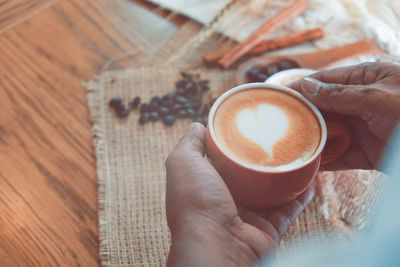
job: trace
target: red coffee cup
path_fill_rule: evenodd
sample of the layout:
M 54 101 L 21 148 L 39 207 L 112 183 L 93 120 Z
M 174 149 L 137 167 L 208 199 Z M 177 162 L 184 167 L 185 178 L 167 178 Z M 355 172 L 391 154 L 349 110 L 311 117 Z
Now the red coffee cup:
M 351 137 L 349 132 L 343 124 L 339 123 L 335 123 L 331 124 L 331 135 L 329 135 L 325 121 L 321 113 L 312 103 L 299 93 L 287 87 L 273 84 L 259 83 L 248 83 L 233 88 L 221 95 L 215 102 L 210 111 L 208 120 L 206 142 L 206 154 L 208 158 L 224 180 L 235 200 L 244 205 L 253 208 L 269 208 L 282 205 L 294 199 L 303 192 L 310 186 L 320 167 L 321 160 L 326 163 L 331 162 L 341 156 L 347 149 L 350 143 Z M 251 89 L 252 88 L 266 88 L 284 92 L 297 98 L 313 112 L 319 123 L 321 131 L 321 138 L 318 146 L 314 154 L 308 159 L 294 167 L 283 170 L 262 170 L 245 166 L 237 160 L 226 154 L 218 143 L 213 125 L 215 112 L 227 97 L 239 91 Z M 341 146 L 330 150 L 336 152 L 330 155 L 327 149 L 324 153 L 324 148 L 328 139 L 328 143 L 327 147 L 331 147 L 329 140 L 334 141 L 334 146 Z

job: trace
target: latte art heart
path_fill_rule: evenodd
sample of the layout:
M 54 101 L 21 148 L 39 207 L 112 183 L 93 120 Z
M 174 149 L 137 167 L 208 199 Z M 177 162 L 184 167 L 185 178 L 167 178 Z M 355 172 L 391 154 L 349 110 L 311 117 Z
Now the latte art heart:
M 321 130 L 317 119 L 308 107 L 295 97 L 277 90 L 266 88 L 254 88 L 236 93 L 230 96 L 221 103 L 214 116 L 213 125 L 218 143 L 223 152 L 233 159 L 251 168 L 253 167 L 265 169 L 284 170 L 300 164 L 312 156 L 319 144 L 321 136 Z
M 237 127 L 244 136 L 260 146 L 268 153 L 269 159 L 273 158 L 273 148 L 276 142 L 280 140 L 287 132 L 289 125 L 289 121 L 284 111 L 275 106 L 268 104 L 259 104 L 255 111 L 249 109 L 245 109 L 240 112 L 237 117 L 236 120 Z

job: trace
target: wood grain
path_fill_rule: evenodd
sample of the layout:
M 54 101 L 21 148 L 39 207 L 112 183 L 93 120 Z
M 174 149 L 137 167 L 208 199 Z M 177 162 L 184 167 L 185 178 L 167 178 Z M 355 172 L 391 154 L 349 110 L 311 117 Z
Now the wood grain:
M 13 1 L 7 0 L 0 0 L 0 33 L 9 29 L 19 24 L 32 17 L 36 14 L 58 1 L 59 0 L 11 0 Z
M 0 248 L 0 266 L 6 266 L 11 267 L 18 266 L 18 264 L 8 255 Z
M 22 17 L 31 14 L 28 20 L 12 24 L 3 9 L 6 1 L 0 2 L 0 25 L 14 25 L 4 30 L 0 37 L 0 104 L 2 108 L 0 122 L 0 266 L 15 264 L 21 266 L 97 266 L 99 262 L 98 247 L 97 182 L 95 169 L 96 163 L 92 146 L 91 127 L 85 98 L 86 93 L 80 81 L 93 79 L 107 61 L 128 54 L 144 57 L 156 51 L 164 41 L 176 31 L 175 26 L 130 1 L 98 0 L 61 0 L 34 13 L 29 12 L 32 6 L 47 1 L 18 0 L 19 8 L 14 10 Z

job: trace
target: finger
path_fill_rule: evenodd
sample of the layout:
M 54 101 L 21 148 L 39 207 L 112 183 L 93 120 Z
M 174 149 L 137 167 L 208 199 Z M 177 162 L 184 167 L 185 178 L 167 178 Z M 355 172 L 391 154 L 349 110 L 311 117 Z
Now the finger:
M 331 163 L 326 164 L 322 166 L 321 166 L 319 171 L 331 171 L 344 170 L 349 169 L 346 163 L 341 160 L 337 160 Z
M 351 149 L 344 155 L 343 160 L 347 168 L 345 169 L 359 169 L 370 170 L 374 168 L 370 160 L 365 153 L 360 147 L 356 148 Z
M 304 79 L 298 79 L 300 80 L 296 80 L 296 81 L 289 84 L 286 86 L 296 91 L 301 93 L 301 87 L 303 80 Z
M 217 215 L 220 210 L 221 214 L 234 213 L 238 214 L 232 198 L 222 178 L 208 160 L 204 156 L 204 147 L 206 131 L 203 125 L 196 123 L 192 123 L 188 131 L 176 146 L 166 160 L 166 171 L 167 175 L 166 188 L 166 200 L 169 207 L 175 208 L 175 210 L 182 209 L 188 210 L 209 209 L 214 211 Z
M 384 67 L 383 64 L 369 63 L 365 63 L 361 64 L 331 69 L 318 72 L 309 76 L 310 77 L 324 83 L 340 84 L 345 85 L 364 85 L 373 83 L 379 80 L 381 71 Z M 289 85 L 289 87 L 297 91 L 301 92 L 302 80 L 299 80 Z
M 307 190 L 294 200 L 282 206 L 277 208 L 270 213 L 266 218 L 272 225 L 276 230 L 280 238 L 281 239 L 286 232 L 293 221 L 304 209 L 308 205 L 312 199 L 314 195 L 314 189 L 311 185 Z
M 331 163 L 321 166 L 320 171 L 334 171 L 354 169 L 372 170 L 374 167 L 365 153 L 361 148 L 362 147 L 359 147 L 355 148 L 350 148 L 348 152 L 340 159 Z
M 366 98 L 363 96 L 368 92 L 364 88 L 357 85 L 348 85 L 325 83 L 310 77 L 307 77 L 302 80 L 301 89 L 301 93 L 309 99 L 314 104 L 319 108 L 325 111 L 354 116 L 358 117 L 362 117 L 362 112 L 364 112 L 362 105 L 366 105 L 365 101 L 369 101 L 372 97 Z
M 243 223 L 240 230 L 236 232 L 237 237 L 245 243 L 249 244 L 251 249 L 255 254 L 258 259 L 265 257 L 271 254 L 279 243 L 280 239 L 278 234 L 276 230 L 269 221 L 261 217 L 254 212 L 244 207 L 240 208 L 239 206 L 239 215 Z
M 172 170 L 176 170 L 184 167 L 187 161 L 190 160 L 202 158 L 204 157 L 205 149 L 205 139 L 206 131 L 203 125 L 199 123 L 192 123 L 186 133 L 181 139 L 169 155 L 165 163 L 167 174 Z
M 325 83 L 333 83 L 347 85 L 363 85 L 370 84 L 376 82 L 379 78 L 379 74 L 382 68 L 380 64 L 369 63 L 365 63 L 356 65 L 349 66 L 336 68 L 328 70 L 321 71 L 309 76 Z
M 350 146 L 345 154 L 337 160 L 331 163 L 325 165 L 320 168 L 320 171 L 328 170 L 333 171 L 351 169 L 362 169 L 369 170 L 374 169 L 369 159 L 366 155 L 360 144 L 358 135 L 357 130 L 353 125 L 361 123 L 365 125 L 366 123 L 358 118 L 352 117 L 346 117 L 346 119 L 352 127 L 352 138 Z
M 173 152 L 194 153 L 199 153 L 203 155 L 204 155 L 205 151 L 205 142 L 206 130 L 204 126 L 200 123 L 196 122 L 192 123 L 191 123 L 188 130 L 175 147 L 173 151 Z
M 384 152 L 385 143 L 373 134 L 371 132 L 366 123 L 356 120 L 354 120 L 352 125 L 360 146 L 369 160 L 373 168 L 377 168 L 377 167 Z
M 208 166 L 208 162 L 204 157 L 205 127 L 197 122 L 190 125 L 190 126 L 186 134 L 181 139 L 169 155 L 165 163 L 167 175 L 167 194 L 173 189 L 173 191 L 185 192 L 185 188 L 183 188 L 188 183 L 190 179 L 195 179 L 205 170 L 209 170 L 213 171 L 213 169 Z
M 254 211 L 247 209 L 249 208 L 239 206 L 238 209 L 240 218 L 246 223 L 251 225 L 257 228 L 266 233 L 271 237 L 273 238 L 276 243 L 279 243 L 280 239 L 280 237 L 275 227 L 269 221 L 258 214 Z

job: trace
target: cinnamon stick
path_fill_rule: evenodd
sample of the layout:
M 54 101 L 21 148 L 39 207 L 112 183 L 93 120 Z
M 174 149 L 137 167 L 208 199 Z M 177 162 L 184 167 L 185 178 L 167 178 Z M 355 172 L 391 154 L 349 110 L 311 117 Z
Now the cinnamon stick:
M 324 32 L 323 28 L 315 28 L 313 29 L 291 33 L 286 35 L 275 38 L 261 43 L 250 51 L 248 55 L 257 55 L 269 51 L 278 49 L 292 46 L 303 43 L 305 42 L 322 38 L 324 36 Z
M 257 30 L 249 36 L 246 40 L 239 44 L 221 58 L 218 63 L 225 68 L 229 67 L 237 60 L 260 43 L 265 39 L 267 35 L 273 32 L 284 24 L 292 18 L 302 13 L 308 6 L 308 0 L 297 0 L 286 8 L 281 11 L 274 17 L 270 20 L 265 23 Z
M 268 40 L 263 41 L 255 47 L 249 51 L 246 55 L 253 56 L 261 54 L 265 52 L 276 50 L 282 48 L 294 46 L 305 42 L 322 38 L 324 36 L 324 32 L 323 28 L 315 28 L 307 30 L 296 32 L 285 35 Z M 208 53 L 203 56 L 203 59 L 206 65 L 212 66 L 217 64 L 220 59 L 232 49 L 229 48 Z

